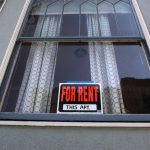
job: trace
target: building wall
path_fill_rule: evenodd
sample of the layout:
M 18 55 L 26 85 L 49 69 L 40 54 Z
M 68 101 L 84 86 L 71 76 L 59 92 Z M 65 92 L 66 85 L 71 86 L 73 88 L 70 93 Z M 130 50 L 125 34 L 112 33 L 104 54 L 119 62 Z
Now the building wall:
M 7 0 L 5 5 L 3 9 L 0 13 L 0 65 L 2 61 L 5 54 L 6 50 L 8 46 L 14 31 L 18 20 L 21 12 L 25 3 L 25 0 Z
M 59 150 L 149 150 L 150 144 L 150 129 L 148 128 L 97 128 L 71 127 L 37 127 L 11 126 L 1 126 L 0 129 L 0 149 L 3 150 Z
M 148 0 L 137 0 L 142 13 L 143 13 L 143 16 L 147 25 L 149 32 L 150 30 L 150 15 L 149 11 L 150 7 L 150 1 Z

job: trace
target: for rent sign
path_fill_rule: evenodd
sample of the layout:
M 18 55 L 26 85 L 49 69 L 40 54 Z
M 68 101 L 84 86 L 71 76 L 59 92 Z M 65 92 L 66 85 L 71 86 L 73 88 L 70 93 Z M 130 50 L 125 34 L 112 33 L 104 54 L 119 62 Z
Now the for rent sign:
M 89 83 L 60 83 L 59 88 L 58 104 L 57 111 L 61 113 L 74 112 L 92 112 L 90 113 L 97 112 L 102 113 L 102 102 L 100 86 L 99 84 Z

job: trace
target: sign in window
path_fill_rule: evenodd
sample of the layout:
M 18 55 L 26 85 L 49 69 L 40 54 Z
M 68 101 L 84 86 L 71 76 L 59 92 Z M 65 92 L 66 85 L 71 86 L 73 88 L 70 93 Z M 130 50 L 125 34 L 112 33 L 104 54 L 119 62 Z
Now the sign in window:
M 61 83 L 59 86 L 58 103 L 57 112 L 60 113 L 74 112 L 83 113 L 89 112 L 94 113 L 92 112 L 99 113 L 103 113 L 102 108 L 102 102 L 101 93 L 101 89 L 99 84 L 89 83 Z

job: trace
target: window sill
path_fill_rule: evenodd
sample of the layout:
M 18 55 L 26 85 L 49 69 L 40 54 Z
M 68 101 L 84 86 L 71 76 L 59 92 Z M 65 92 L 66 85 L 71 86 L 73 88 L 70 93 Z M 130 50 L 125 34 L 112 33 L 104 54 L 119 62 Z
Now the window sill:
M 31 127 L 29 126 L 36 127 L 79 127 L 88 128 L 86 127 L 91 128 L 150 128 L 150 123 L 120 123 L 108 122 L 110 123 L 106 122 L 97 123 L 91 122 L 86 123 L 84 122 L 45 122 L 29 121 L 0 121 L 0 126 L 27 126 Z
M 54 113 L 48 114 L 27 114 L 9 113 L 0 113 L 0 121 L 21 121 L 42 122 L 73 122 L 92 123 L 106 123 L 104 122 L 111 123 L 146 123 L 150 123 L 150 114 L 122 114 L 118 115 L 112 114 L 106 115 L 88 114 L 52 114 Z

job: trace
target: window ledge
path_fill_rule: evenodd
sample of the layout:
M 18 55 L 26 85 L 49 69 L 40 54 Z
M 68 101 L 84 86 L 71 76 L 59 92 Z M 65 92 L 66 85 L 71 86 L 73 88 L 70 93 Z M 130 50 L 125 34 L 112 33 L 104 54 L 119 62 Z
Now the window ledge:
M 96 128 L 94 127 L 100 128 L 98 127 L 107 128 L 150 128 L 150 123 L 118 123 L 108 122 L 110 123 L 104 122 L 100 123 L 88 122 L 89 123 L 81 122 L 40 122 L 34 121 L 36 122 L 32 121 L 0 121 L 0 126 L 25 126 L 42 127 L 92 127 Z

